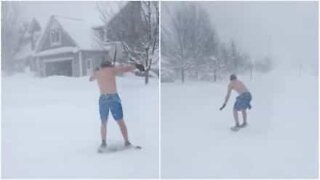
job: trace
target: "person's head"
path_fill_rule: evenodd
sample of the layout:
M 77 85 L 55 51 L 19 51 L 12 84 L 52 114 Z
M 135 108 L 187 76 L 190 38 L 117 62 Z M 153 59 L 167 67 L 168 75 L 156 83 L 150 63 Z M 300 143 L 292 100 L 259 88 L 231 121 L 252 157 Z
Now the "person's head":
M 230 77 L 230 81 L 236 80 L 237 78 L 238 77 L 234 74 L 233 73 Z
M 103 61 L 100 66 L 102 68 L 109 67 L 113 67 L 113 64 L 109 61 Z

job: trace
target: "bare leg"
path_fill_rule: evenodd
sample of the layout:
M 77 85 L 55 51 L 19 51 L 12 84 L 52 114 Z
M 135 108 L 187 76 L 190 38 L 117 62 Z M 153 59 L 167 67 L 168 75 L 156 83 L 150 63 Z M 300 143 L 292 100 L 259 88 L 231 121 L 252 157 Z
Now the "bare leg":
M 106 140 L 107 130 L 107 122 L 106 121 L 102 121 L 101 124 L 100 134 L 101 133 L 102 144 L 106 144 Z
M 236 125 L 237 126 L 239 126 L 238 114 L 237 110 L 233 110 L 233 114 Z
M 243 124 L 244 125 L 248 124 L 247 123 L 247 117 L 246 110 L 242 110 Z
M 117 121 L 121 131 L 123 138 L 125 142 L 125 145 L 129 145 L 130 143 L 128 138 L 128 134 L 126 125 L 124 121 L 125 120 L 119 120 Z

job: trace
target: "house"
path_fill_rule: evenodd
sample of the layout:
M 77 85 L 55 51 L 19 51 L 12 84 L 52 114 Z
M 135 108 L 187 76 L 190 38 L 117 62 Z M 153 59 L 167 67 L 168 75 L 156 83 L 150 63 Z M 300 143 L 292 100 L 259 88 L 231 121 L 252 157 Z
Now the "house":
M 104 39 L 106 44 L 111 44 L 117 42 L 125 42 L 125 44 L 132 48 L 133 47 L 132 51 L 136 51 L 135 55 L 136 55 L 135 59 L 141 58 L 141 55 L 139 58 L 139 51 L 141 52 L 145 50 L 143 43 L 140 41 L 145 38 L 145 35 L 148 29 L 146 22 L 146 6 L 143 2 L 137 1 L 129 1 L 121 8 L 120 8 L 118 13 L 114 14 L 115 15 L 102 26 L 95 27 L 95 29 L 98 33 L 100 39 Z M 127 50 L 124 49 L 121 43 L 115 47 L 117 47 L 116 59 L 118 63 L 126 62 L 128 61 Z M 149 73 L 151 73 L 156 76 L 160 76 L 159 75 L 158 51 L 156 49 L 155 55 L 156 57 L 153 58 L 154 62 L 151 69 Z M 109 51 L 114 54 L 114 50 Z
M 40 37 L 37 39 L 36 46 L 27 43 L 17 54 L 17 59 L 27 59 L 28 64 L 39 76 L 44 77 L 54 75 L 59 75 L 77 77 L 88 75 L 105 60 L 112 61 L 115 63 L 126 63 L 128 60 L 126 53 L 121 43 L 122 39 L 123 38 L 130 41 L 130 39 L 139 36 L 144 33 L 141 12 L 141 2 L 128 2 L 108 22 L 104 22 L 104 25 L 94 26 L 87 21 L 81 19 L 52 15 Z M 126 24 L 122 22 L 126 20 Z
M 111 57 L 118 63 L 123 63 L 127 62 L 128 58 L 125 50 L 121 42 L 125 42 L 129 45 L 135 45 L 137 37 L 141 37 L 145 32 L 145 25 L 142 19 L 142 13 L 141 9 L 142 7 L 141 2 L 137 1 L 131 1 L 133 2 L 128 2 L 121 7 L 118 12 L 113 15 L 109 20 L 102 25 L 94 27 L 94 31 L 95 30 L 99 39 L 103 40 L 104 44 L 110 45 L 108 46 L 112 48 L 110 52 Z
M 59 75 L 77 77 L 89 75 L 95 67 L 97 67 L 102 61 L 110 58 L 108 48 L 99 43 L 99 40 L 90 24 L 85 21 L 80 19 L 58 16 L 51 16 L 51 17 L 38 43 L 34 58 L 33 65 L 40 76 L 44 76 Z
M 33 58 L 37 43 L 41 34 L 41 28 L 37 21 L 33 19 L 30 24 L 25 24 L 21 27 L 20 32 L 21 32 L 21 36 L 19 39 L 19 45 L 17 51 L 14 56 L 14 69 L 17 71 L 23 71 L 25 67 L 30 67 L 33 71 L 35 67 L 32 66 L 32 64 Z
M 137 37 L 141 37 L 144 36 L 147 27 L 146 26 L 143 19 L 144 18 L 142 12 L 142 3 L 139 1 L 131 1 L 126 4 L 123 8 L 121 8 L 119 12 L 108 22 L 106 30 L 107 34 L 106 35 L 109 41 L 126 41 L 126 43 L 130 45 L 134 45 L 136 42 Z

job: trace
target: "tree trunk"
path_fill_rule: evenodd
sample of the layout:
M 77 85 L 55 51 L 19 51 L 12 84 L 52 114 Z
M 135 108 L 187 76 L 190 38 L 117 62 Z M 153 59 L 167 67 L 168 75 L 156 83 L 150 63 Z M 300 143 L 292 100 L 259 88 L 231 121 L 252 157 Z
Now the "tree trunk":
M 251 65 L 250 72 L 250 79 L 253 80 L 253 67 Z
M 149 82 L 149 70 L 146 70 L 145 73 L 145 84 L 146 86 Z
M 145 64 L 146 69 L 145 70 L 145 85 L 147 85 L 149 81 L 149 69 L 150 71 L 149 64 L 149 60 L 150 62 L 149 57 L 149 48 L 146 48 L 145 51 L 146 55 Z
M 181 80 L 183 84 L 185 80 L 185 73 L 184 68 L 181 68 Z
M 114 66 L 116 64 L 117 54 L 117 45 L 116 43 L 115 48 L 114 55 L 113 62 Z

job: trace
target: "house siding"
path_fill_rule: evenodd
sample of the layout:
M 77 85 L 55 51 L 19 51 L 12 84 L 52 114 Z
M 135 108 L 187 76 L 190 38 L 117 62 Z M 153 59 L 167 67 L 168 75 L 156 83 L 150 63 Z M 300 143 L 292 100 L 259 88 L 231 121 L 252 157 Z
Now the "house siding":
M 92 69 L 94 69 L 100 66 L 101 62 L 105 59 L 110 61 L 111 60 L 108 54 L 108 51 L 82 51 L 82 55 L 83 71 L 83 75 L 89 75 L 87 71 L 87 61 L 88 59 L 92 59 Z
M 73 54 L 72 67 L 73 77 L 80 77 L 80 64 L 79 57 L 79 53 L 75 53 Z
M 120 10 L 120 12 L 116 15 L 114 17 L 108 24 L 107 29 L 107 36 L 108 40 L 115 41 L 120 41 L 119 37 L 121 37 L 126 40 L 128 44 L 135 44 L 135 40 L 133 40 L 137 37 L 141 37 L 145 32 L 145 25 L 143 22 L 141 12 L 141 2 L 137 1 L 131 1 L 133 2 L 128 2 L 126 6 Z M 120 23 L 118 22 L 122 22 L 125 21 L 125 23 Z M 119 30 L 122 30 L 120 35 Z

